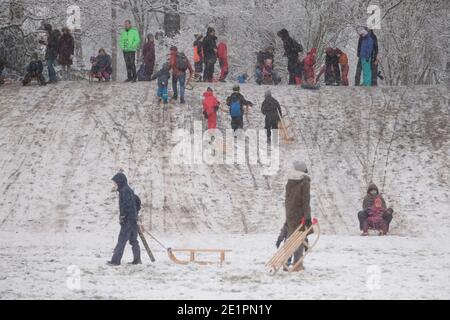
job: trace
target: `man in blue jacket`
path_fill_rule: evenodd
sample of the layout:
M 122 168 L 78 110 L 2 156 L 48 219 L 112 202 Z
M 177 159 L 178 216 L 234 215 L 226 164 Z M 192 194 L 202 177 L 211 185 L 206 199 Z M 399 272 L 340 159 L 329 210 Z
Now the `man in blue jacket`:
M 138 235 L 138 212 L 136 206 L 134 191 L 129 187 L 126 176 L 122 172 L 118 172 L 112 179 L 115 188 L 119 193 L 119 209 L 120 213 L 119 222 L 121 226 L 117 244 L 114 250 L 113 256 L 109 262 L 108 260 L 108 265 L 114 265 L 112 266 L 120 265 L 121 261 L 127 241 L 129 241 L 132 247 L 133 256 L 134 258 L 132 264 L 141 264 L 140 249 L 139 244 L 137 239 Z

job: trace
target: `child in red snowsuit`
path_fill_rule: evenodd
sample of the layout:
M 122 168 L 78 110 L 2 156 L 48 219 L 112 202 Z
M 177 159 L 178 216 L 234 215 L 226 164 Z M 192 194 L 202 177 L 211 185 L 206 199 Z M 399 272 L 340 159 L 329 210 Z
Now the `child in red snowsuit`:
M 203 94 L 204 98 L 203 103 L 203 113 L 208 123 L 208 130 L 212 129 L 216 129 L 217 125 L 217 111 L 219 107 L 220 103 L 217 98 L 213 95 L 213 90 L 209 87 L 208 87 L 206 92 Z
M 385 219 L 383 219 L 383 214 L 389 210 L 384 208 L 383 209 L 381 197 L 377 197 L 374 201 L 374 207 L 368 208 L 368 218 L 364 221 L 363 226 L 363 234 L 367 236 L 369 228 L 380 231 L 379 235 L 386 235 L 387 231 L 387 223 Z
M 223 41 L 218 44 L 217 49 L 217 54 L 221 71 L 219 81 L 224 82 L 228 74 L 228 62 L 227 51 L 227 47 L 226 43 Z

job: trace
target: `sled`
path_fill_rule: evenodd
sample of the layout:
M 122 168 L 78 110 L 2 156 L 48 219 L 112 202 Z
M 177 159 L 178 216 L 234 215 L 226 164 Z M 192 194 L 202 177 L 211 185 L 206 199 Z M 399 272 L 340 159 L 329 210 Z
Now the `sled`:
M 302 83 L 301 88 L 311 90 L 319 90 L 320 88 L 320 84 L 314 84 Z
M 138 224 L 138 233 L 142 242 L 149 257 L 152 262 L 155 262 L 155 259 L 149 246 L 144 235 L 145 230 L 144 229 L 142 225 L 143 224 Z
M 295 138 L 289 135 L 288 128 L 290 128 L 292 125 L 290 121 L 286 121 L 287 118 L 286 117 L 282 117 L 279 111 L 277 111 L 280 119 L 279 123 L 279 127 L 281 130 L 281 136 L 283 140 L 286 144 L 290 144 L 294 142 L 295 140 Z
M 219 253 L 219 265 L 222 266 L 225 262 L 225 254 L 228 252 L 232 252 L 232 250 L 224 249 L 174 249 L 168 248 L 167 251 L 170 260 L 177 264 L 184 265 L 193 263 L 201 265 L 209 265 L 216 264 L 218 262 L 197 260 L 197 253 Z M 189 254 L 189 260 L 180 260 L 175 256 L 174 252 L 181 252 Z
M 289 272 L 293 272 L 302 264 L 305 257 L 317 243 L 319 239 L 320 235 L 320 227 L 317 219 L 313 219 L 312 224 L 309 228 L 306 228 L 303 220 L 300 225 L 275 254 L 265 265 L 270 268 L 270 273 L 274 275 L 281 268 Z M 288 267 L 288 260 L 292 257 L 294 253 L 301 245 L 304 245 L 305 249 L 301 258 L 294 264 Z M 312 233 L 315 234 L 315 239 L 311 242 L 308 241 L 307 236 Z

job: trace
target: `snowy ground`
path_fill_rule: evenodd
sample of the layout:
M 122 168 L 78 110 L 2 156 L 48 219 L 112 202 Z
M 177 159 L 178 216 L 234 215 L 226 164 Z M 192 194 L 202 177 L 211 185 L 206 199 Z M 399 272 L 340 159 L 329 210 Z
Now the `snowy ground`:
M 450 112 L 446 87 L 346 88 L 324 88 L 319 91 L 307 91 L 292 87 L 272 87 L 273 94 L 290 113 L 296 144 L 281 146 L 280 169 L 273 176 L 262 175 L 262 166 L 249 163 L 229 165 L 176 165 L 170 161 L 175 142 L 170 140 L 177 129 L 190 129 L 194 122 L 202 120 L 200 101 L 205 84 L 187 92 L 188 106 L 175 105 L 165 111 L 155 105 L 155 83 L 115 84 L 61 83 L 55 86 L 22 88 L 16 84 L 0 89 L 0 251 L 0 298 L 257 298 L 292 299 L 315 298 L 449 298 L 450 192 L 449 188 Z M 171 247 L 225 247 L 233 250 L 228 265 L 222 268 L 172 265 L 155 243 L 150 244 L 156 251 L 158 262 L 135 267 L 108 268 L 103 264 L 110 256 L 117 234 L 117 197 L 110 192 L 110 177 L 122 167 L 143 201 L 143 214 L 146 227 Z M 303 274 L 268 276 L 263 265 L 271 256 L 276 235 L 283 222 L 284 187 L 289 166 L 294 158 L 303 158 L 310 168 L 313 215 L 320 220 L 324 235 L 306 262 L 307 269 Z M 372 180 L 380 186 L 388 203 L 396 211 L 390 237 L 360 238 L 356 216 L 367 185 Z M 264 122 L 259 110 L 266 87 L 243 85 L 242 94 L 258 105 L 246 120 L 246 128 L 261 128 Z M 69 265 L 77 265 L 81 272 L 81 291 L 70 291 L 66 285 Z M 214 84 L 219 99 L 223 101 L 231 90 L 231 84 Z M 223 114 L 219 114 L 219 129 L 229 128 L 229 119 Z

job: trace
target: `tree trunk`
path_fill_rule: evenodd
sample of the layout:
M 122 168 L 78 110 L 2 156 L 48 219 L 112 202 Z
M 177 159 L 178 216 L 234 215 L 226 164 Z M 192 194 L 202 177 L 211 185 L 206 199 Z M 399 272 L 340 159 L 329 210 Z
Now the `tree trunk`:
M 116 28 L 117 18 L 117 5 L 116 0 L 111 0 L 111 45 L 112 51 L 111 49 L 112 65 L 113 72 L 112 75 L 112 81 L 117 81 L 117 71 L 118 73 L 117 66 L 117 32 Z
M 166 36 L 169 37 L 173 37 L 179 33 L 180 31 L 181 26 L 180 15 L 178 11 L 178 7 L 179 1 L 177 0 L 170 0 L 170 7 L 166 9 L 166 13 L 164 15 L 164 31 Z

